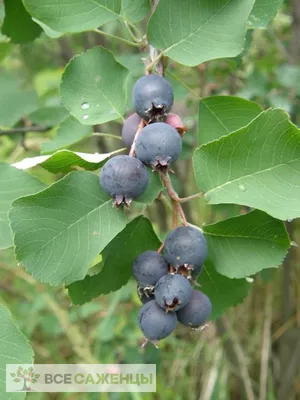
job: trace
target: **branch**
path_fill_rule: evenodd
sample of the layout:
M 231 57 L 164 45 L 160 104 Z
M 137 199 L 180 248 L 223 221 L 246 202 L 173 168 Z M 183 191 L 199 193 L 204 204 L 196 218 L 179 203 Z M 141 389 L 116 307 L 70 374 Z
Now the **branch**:
M 53 128 L 51 127 L 33 126 L 29 127 L 19 127 L 6 130 L 1 130 L 0 128 L 0 136 L 18 134 L 30 132 L 44 132 L 48 131 Z
M 129 156 L 134 157 L 136 144 L 136 141 L 141 131 L 145 125 L 145 123 L 143 119 L 141 119 L 141 121 L 139 125 L 133 141 L 130 151 Z

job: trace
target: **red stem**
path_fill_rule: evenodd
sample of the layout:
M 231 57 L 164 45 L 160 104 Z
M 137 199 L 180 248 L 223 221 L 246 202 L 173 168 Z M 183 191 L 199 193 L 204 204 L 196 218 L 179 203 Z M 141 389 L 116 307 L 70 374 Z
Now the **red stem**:
M 133 141 L 129 154 L 130 157 L 134 157 L 135 153 L 136 141 L 141 131 L 145 125 L 145 122 L 142 118 L 141 121 L 139 125 Z

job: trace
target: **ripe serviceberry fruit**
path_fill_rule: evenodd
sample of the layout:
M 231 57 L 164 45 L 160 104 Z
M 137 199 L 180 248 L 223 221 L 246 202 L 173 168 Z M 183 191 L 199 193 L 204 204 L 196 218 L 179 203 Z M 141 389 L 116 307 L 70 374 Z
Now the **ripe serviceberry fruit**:
M 187 268 L 192 269 L 199 267 L 203 264 L 207 256 L 207 245 L 205 237 L 200 230 L 189 226 L 185 226 L 183 227 L 179 227 L 171 231 L 167 237 L 164 248 L 164 256 L 167 262 L 177 269 L 178 267 L 183 265 Z
M 166 123 L 176 129 L 177 131 L 180 135 L 182 137 L 184 133 L 186 133 L 187 128 L 186 127 L 183 123 L 181 119 L 178 115 L 173 113 L 169 113 L 165 119 L 165 123 Z
M 114 204 L 118 207 L 123 203 L 127 206 L 129 206 L 132 200 L 140 196 L 145 190 L 148 183 L 149 177 L 147 169 L 139 159 L 125 155 L 121 155 L 112 158 L 105 164 L 100 173 L 100 183 L 103 190 L 113 198 Z
M 124 122 L 122 130 L 122 138 L 124 143 L 127 148 L 129 148 L 132 146 L 134 138 L 139 126 L 141 119 L 138 114 L 134 113 L 135 114 L 130 115 Z
M 197 290 L 193 290 L 191 298 L 187 305 L 186 305 L 178 311 L 177 310 L 177 315 L 178 321 L 184 325 L 190 326 L 194 328 L 197 328 L 204 324 L 209 317 L 212 310 L 212 306 L 210 301 L 208 297 L 203 293 Z
M 135 149 L 137 158 L 146 164 L 150 164 L 154 168 L 168 167 L 171 162 L 176 161 L 182 151 L 182 140 L 176 129 L 165 123 L 158 122 L 148 125 L 142 129 L 136 141 L 136 149 Z
M 176 311 L 183 307 L 187 304 L 191 297 L 192 293 L 192 288 L 190 283 L 184 276 L 176 274 L 169 274 L 162 277 L 157 283 L 155 287 L 155 298 L 157 302 L 160 306 L 164 308 L 168 311 Z
M 147 251 L 140 254 L 135 260 L 133 266 L 133 275 L 137 281 L 139 285 L 144 287 L 156 285 L 159 279 L 168 273 L 168 265 L 164 259 L 162 255 L 154 251 Z
M 133 105 L 135 110 L 139 116 L 147 121 L 157 121 L 164 116 L 170 111 L 173 104 L 173 91 L 171 86 L 167 80 L 160 76 L 151 74 L 141 77 L 135 84 L 133 91 Z
M 165 338 L 173 332 L 177 324 L 177 318 L 176 313 L 167 313 L 157 304 L 155 300 L 152 300 L 143 305 L 140 311 L 138 316 L 138 320 L 139 326 L 147 340 L 152 342 L 155 344 L 160 340 Z

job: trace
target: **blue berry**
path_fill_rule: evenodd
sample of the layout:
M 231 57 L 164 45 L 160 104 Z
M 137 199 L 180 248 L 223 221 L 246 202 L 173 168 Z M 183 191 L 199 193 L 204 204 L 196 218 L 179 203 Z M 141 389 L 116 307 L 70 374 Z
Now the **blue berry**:
M 129 206 L 132 200 L 140 196 L 145 190 L 148 183 L 149 177 L 147 169 L 141 161 L 136 158 L 130 157 L 126 155 L 121 155 L 112 158 L 105 164 L 100 173 L 100 182 L 101 186 L 106 193 L 113 198 L 114 204 L 118 207 L 123 203 L 127 206 Z
M 168 273 L 168 265 L 162 256 L 158 253 L 154 251 L 146 251 L 138 256 L 135 260 L 133 266 L 133 274 L 139 285 L 140 286 L 153 286 L 157 283 L 160 278 Z
M 166 167 L 172 162 L 177 160 L 182 150 L 182 140 L 176 129 L 165 123 L 160 122 L 156 123 L 150 124 L 143 128 L 138 137 L 136 143 L 136 155 L 143 163 L 151 165 L 153 168 Z
M 177 269 L 181 265 L 191 266 L 196 269 L 202 266 L 207 256 L 207 245 L 205 237 L 200 230 L 189 226 L 179 227 L 170 232 L 165 241 L 164 252 L 164 256 L 167 262 Z
M 212 306 L 210 301 L 208 297 L 203 293 L 197 290 L 193 290 L 191 298 L 187 305 L 186 305 L 178 311 L 177 310 L 177 315 L 178 321 L 184 325 L 189 326 L 195 328 L 199 327 L 204 324 L 209 317 L 212 311 Z
M 176 313 L 167 313 L 157 304 L 155 300 L 152 300 L 143 305 L 139 313 L 138 318 L 138 322 L 139 326 L 147 340 L 151 341 L 155 343 L 160 340 L 170 335 L 174 330 L 177 324 L 177 318 Z
M 127 148 L 131 148 L 136 133 L 138 129 L 141 119 L 138 114 L 134 113 L 135 114 L 130 115 L 124 122 L 122 129 L 122 138 L 124 143 Z
M 157 283 L 155 287 L 155 298 L 157 302 L 160 306 L 164 308 L 168 311 L 176 311 L 183 307 L 187 304 L 190 299 L 192 295 L 192 288 L 190 283 L 184 276 L 177 274 L 169 274 L 162 277 Z
M 136 112 L 140 117 L 147 121 L 154 121 L 159 119 L 168 114 L 172 107 L 174 98 L 173 97 L 173 91 L 171 86 L 167 80 L 158 75 L 151 74 L 140 78 L 135 84 L 133 91 L 133 105 Z

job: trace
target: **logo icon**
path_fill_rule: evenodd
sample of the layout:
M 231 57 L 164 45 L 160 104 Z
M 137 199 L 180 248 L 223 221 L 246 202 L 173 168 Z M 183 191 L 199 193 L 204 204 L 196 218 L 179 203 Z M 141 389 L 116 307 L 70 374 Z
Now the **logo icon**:
M 24 369 L 23 367 L 19 366 L 16 371 L 16 373 L 10 373 L 10 375 L 13 379 L 13 382 L 20 383 L 18 382 L 23 382 L 23 388 L 17 391 L 27 392 L 32 391 L 31 385 L 36 383 L 40 375 L 41 374 L 35 374 L 34 371 L 33 367 L 29 367 L 28 369 Z

